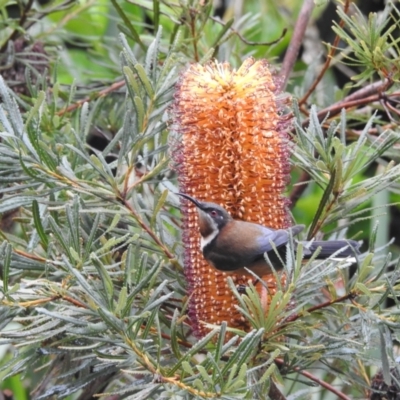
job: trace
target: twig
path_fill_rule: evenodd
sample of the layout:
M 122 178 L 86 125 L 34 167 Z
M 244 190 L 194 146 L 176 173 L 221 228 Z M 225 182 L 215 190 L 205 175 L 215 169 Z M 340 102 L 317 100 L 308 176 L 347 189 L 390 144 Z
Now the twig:
M 281 392 L 273 381 L 274 380 L 270 380 L 270 385 L 269 392 L 268 394 L 270 399 L 279 400 L 286 400 L 286 398 Z
M 301 370 L 299 367 L 294 367 L 293 369 L 300 374 L 317 383 L 332 393 L 338 396 L 338 398 L 339 398 L 343 400 L 352 400 L 351 398 L 346 395 L 342 392 L 338 390 L 328 383 L 310 373 L 306 371 Z M 276 357 L 275 362 L 278 364 L 285 366 L 286 364 L 284 360 Z
M 370 102 L 378 101 L 381 97 L 383 92 L 389 89 L 394 83 L 388 79 L 384 79 L 384 80 L 377 82 L 362 88 L 341 100 L 322 110 L 318 114 L 319 121 L 323 120 L 327 115 L 334 116 L 341 112 L 342 108 L 348 109 L 357 106 L 361 106 L 369 103 Z M 394 92 L 385 96 L 387 97 L 400 97 L 400 92 Z M 302 126 L 307 126 L 309 119 L 303 120 Z M 304 107 L 300 107 L 304 114 L 308 114 Z M 294 116 L 289 114 L 288 117 L 289 118 Z
M 350 300 L 355 299 L 353 298 L 357 296 L 355 292 L 349 292 L 349 293 L 343 296 L 337 298 L 333 300 L 329 300 L 325 302 L 312 307 L 303 312 L 289 316 L 285 321 L 279 328 L 280 329 L 281 329 L 286 326 L 288 322 L 293 322 L 307 314 L 308 314 L 314 311 L 328 307 L 334 304 L 342 302 L 346 300 Z
M 340 40 L 340 38 L 337 34 L 327 56 L 326 60 L 320 72 L 302 99 L 299 100 L 299 104 L 300 106 L 306 102 L 308 98 L 315 89 L 321 80 L 327 70 L 336 51 Z M 345 15 L 348 13 L 350 1 L 346 0 L 344 7 L 343 6 Z M 342 19 L 339 24 L 340 28 L 344 26 L 344 20 Z
M 292 209 L 295 205 L 298 200 L 306 189 L 310 180 L 310 174 L 306 171 L 302 171 L 302 172 L 298 181 L 292 191 L 290 195 L 290 208 Z
M 281 35 L 276 39 L 272 41 L 266 42 L 258 42 L 250 41 L 246 39 L 236 30 L 232 28 L 231 27 L 232 32 L 236 34 L 243 43 L 250 46 L 270 46 L 277 43 L 282 40 L 282 38 L 286 35 L 287 31 L 287 28 L 284 28 L 282 31 Z
M 237 36 L 238 36 L 239 40 L 241 41 L 245 44 L 251 46 L 270 46 L 278 43 L 285 36 L 287 32 L 287 28 L 283 28 L 281 35 L 276 39 L 275 40 L 266 42 L 252 41 L 247 40 L 240 32 L 235 29 L 231 27 L 229 30 L 230 31 Z M 211 16 L 210 15 L 210 19 L 214 21 L 214 22 L 223 26 L 227 25 L 226 24 L 218 18 Z
M 13 250 L 15 253 L 27 258 L 37 261 L 44 262 L 48 261 L 46 259 L 46 258 L 41 257 L 37 255 L 29 253 L 27 253 L 24 251 L 17 249 L 14 248 Z
M 64 296 L 59 294 L 57 295 L 36 300 L 29 301 L 23 302 L 18 303 L 19 306 L 24 307 L 31 307 L 40 305 L 45 303 L 49 303 L 62 299 L 73 304 L 78 307 L 87 309 L 88 307 L 84 304 L 73 298 L 69 296 Z
M 14 29 L 14 30 L 7 40 L 5 41 L 0 49 L 0 53 L 3 53 L 6 49 L 8 45 L 9 42 L 15 40 L 18 36 L 23 34 L 23 32 L 20 28 L 22 28 L 27 19 L 28 15 L 28 13 L 32 7 L 33 3 L 33 0 L 29 0 L 22 12 L 17 27 L 19 28 Z
M 194 58 L 196 62 L 199 62 L 199 57 L 197 45 L 196 29 L 196 25 L 195 16 L 191 14 L 190 24 L 190 28 L 193 42 Z
M 377 93 L 381 93 L 388 90 L 393 84 L 393 82 L 386 78 L 387 79 L 385 79 L 381 81 L 375 82 L 362 88 L 351 94 L 347 96 L 343 99 L 340 101 L 345 103 L 351 101 L 360 99 Z
M 124 86 L 126 81 L 122 80 L 114 83 L 110 86 L 100 91 L 95 95 L 94 96 L 92 95 L 80 100 L 57 112 L 56 115 L 61 116 L 68 112 L 72 111 L 80 107 L 85 103 L 105 96 L 110 93 Z
M 304 0 L 304 2 L 297 20 L 292 36 L 290 43 L 287 50 L 283 61 L 281 70 L 279 74 L 279 88 L 282 92 L 286 87 L 290 73 L 292 70 L 297 58 L 301 44 L 303 40 L 304 34 L 312 12 L 314 7 L 314 0 Z
M 66 301 L 67 301 L 73 304 L 78 307 L 87 309 L 88 308 L 87 305 L 84 304 L 77 300 L 72 298 L 73 297 L 67 296 L 62 296 L 60 295 L 59 297 Z
M 345 300 L 351 299 L 350 300 L 354 299 L 355 296 L 356 298 L 356 293 L 352 292 L 347 293 L 349 294 L 344 295 L 333 300 L 326 301 L 325 303 L 319 304 L 308 309 L 307 310 L 306 312 L 309 313 L 327 307 L 336 303 L 339 303 Z
M 21 302 L 17 303 L 19 307 L 25 307 L 25 308 L 37 306 L 42 304 L 54 301 L 62 297 L 58 295 L 56 296 L 48 297 L 36 300 Z
M 129 211 L 134 218 L 139 224 L 149 235 L 154 241 L 163 251 L 167 258 L 172 262 L 176 259 L 175 255 L 171 253 L 168 249 L 161 241 L 157 235 L 151 228 L 147 226 L 139 215 L 126 200 L 122 199 L 123 204 Z
M 371 96 L 357 99 L 350 101 L 341 101 L 330 106 L 318 112 L 317 116 L 319 121 L 321 121 L 328 115 L 332 117 L 340 113 L 342 109 L 348 109 L 364 105 L 375 102 L 380 100 L 381 95 L 380 93 Z M 386 96 L 388 97 L 400 97 L 400 92 L 394 92 Z M 309 118 L 303 121 L 302 126 L 307 126 L 309 122 Z

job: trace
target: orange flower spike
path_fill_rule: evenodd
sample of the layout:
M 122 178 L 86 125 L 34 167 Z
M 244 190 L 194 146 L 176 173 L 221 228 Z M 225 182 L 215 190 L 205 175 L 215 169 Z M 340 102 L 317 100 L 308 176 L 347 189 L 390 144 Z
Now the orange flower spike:
M 230 212 L 233 217 L 277 228 L 287 228 L 291 222 L 287 208 L 288 200 L 282 196 L 289 178 L 288 139 L 284 132 L 287 124 L 279 112 L 280 103 L 275 92 L 276 86 L 266 61 L 248 58 L 236 72 L 228 63 L 213 62 L 206 65 L 193 64 L 182 75 L 177 87 L 173 109 L 173 129 L 176 133 L 172 153 L 178 174 L 180 191 L 203 201 L 210 201 L 220 204 Z M 183 223 L 184 261 L 190 299 L 189 311 L 195 334 L 203 337 L 208 331 L 202 322 L 217 324 L 227 321 L 230 327 L 248 328 L 244 319 L 235 307 L 236 302 L 226 282 L 226 275 L 210 267 L 202 257 L 197 221 L 197 212 L 192 204 L 183 200 Z M 247 283 L 242 276 L 233 276 L 236 283 Z M 271 287 L 271 276 L 264 279 Z

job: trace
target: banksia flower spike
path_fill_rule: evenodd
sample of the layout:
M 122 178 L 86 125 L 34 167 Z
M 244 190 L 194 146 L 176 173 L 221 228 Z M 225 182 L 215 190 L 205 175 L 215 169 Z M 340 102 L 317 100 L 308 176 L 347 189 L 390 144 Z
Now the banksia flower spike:
M 257 223 L 276 228 L 286 228 L 291 224 L 287 206 L 288 200 L 282 196 L 289 178 L 288 149 L 288 139 L 284 132 L 287 122 L 280 116 L 279 103 L 273 78 L 265 60 L 256 61 L 249 57 L 237 71 L 233 70 L 228 63 L 213 62 L 204 66 L 197 64 L 191 65 L 182 75 L 177 87 L 172 113 L 172 127 L 175 133 L 175 141 L 172 147 L 172 155 L 178 174 L 180 191 L 203 201 L 218 203 L 229 211 L 234 218 Z M 246 323 L 235 307 L 236 301 L 226 281 L 227 275 L 214 269 L 205 261 L 201 252 L 196 210 L 193 204 L 183 200 L 183 222 L 184 262 L 190 297 L 189 312 L 195 334 L 202 336 L 208 332 L 203 323 L 219 324 L 226 320 L 230 327 L 247 328 Z M 233 276 L 235 283 L 247 283 L 248 277 Z M 273 276 L 267 276 L 262 279 L 270 283 Z

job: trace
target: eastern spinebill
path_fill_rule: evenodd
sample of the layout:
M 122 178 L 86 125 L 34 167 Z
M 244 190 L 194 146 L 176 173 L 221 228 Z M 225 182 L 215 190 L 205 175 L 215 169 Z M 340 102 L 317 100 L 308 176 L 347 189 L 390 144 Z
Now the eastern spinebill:
M 198 220 L 201 237 L 200 247 L 207 262 L 216 269 L 228 273 L 249 275 L 247 268 L 260 277 L 272 273 L 271 264 L 276 271 L 281 270 L 286 259 L 286 247 L 291 235 L 295 236 L 304 229 L 304 225 L 295 225 L 288 229 L 273 229 L 254 223 L 234 219 L 223 207 L 211 202 L 202 202 L 186 194 L 176 193 L 193 203 L 197 209 L 199 218 Z M 335 258 L 345 258 L 353 256 L 359 253 L 359 243 L 353 240 L 341 240 L 315 241 L 294 241 L 303 244 L 303 253 L 304 259 L 309 259 L 318 250 L 317 259 L 326 259 L 335 254 Z M 270 263 L 266 262 L 266 254 Z

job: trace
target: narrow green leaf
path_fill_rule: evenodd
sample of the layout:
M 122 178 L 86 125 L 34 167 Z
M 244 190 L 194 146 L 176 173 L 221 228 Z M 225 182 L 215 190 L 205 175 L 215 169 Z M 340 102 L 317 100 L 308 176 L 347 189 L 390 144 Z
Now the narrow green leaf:
M 97 305 L 100 308 L 104 307 L 105 305 L 101 298 L 99 297 L 97 292 L 93 290 L 93 287 L 89 285 L 88 281 L 85 278 L 77 269 L 73 267 L 67 258 L 63 253 L 61 257 L 65 265 L 71 273 L 75 277 L 86 293 Z
M 70 259 L 72 259 L 72 257 L 70 251 L 70 247 L 68 242 L 63 233 L 56 222 L 55 221 L 52 216 L 49 216 L 49 219 L 48 219 L 51 230 L 51 233 L 55 236 L 58 241 L 58 242 L 62 247 Z
M 104 172 L 103 168 L 98 166 L 98 163 L 94 162 L 92 157 L 87 154 L 76 147 L 66 143 L 66 147 L 70 149 L 76 153 L 92 167 L 102 176 L 104 176 L 107 180 L 108 176 L 108 175 L 104 173 Z M 72 176 L 72 179 L 76 181 L 76 177 Z
M 234 381 L 228 386 L 230 387 L 225 387 L 225 390 L 229 389 L 227 390 L 230 392 L 234 392 L 240 390 L 245 390 L 246 388 L 246 381 L 245 379 L 241 379 L 237 377 L 236 377 Z M 242 365 L 241 370 L 244 369 L 246 369 L 246 365 Z
M 66 215 L 69 228 L 70 238 L 71 236 L 72 241 L 71 245 L 79 256 L 81 258 L 81 254 L 80 229 L 80 217 L 79 213 L 80 209 L 78 196 L 75 196 L 71 205 L 67 203 L 65 208 L 66 210 Z
M 223 25 L 223 26 L 221 30 L 216 37 L 212 43 L 210 47 L 214 49 L 218 46 L 220 45 L 220 41 L 227 31 L 228 31 L 235 21 L 235 19 L 233 18 L 229 20 Z
M 136 287 L 134 287 L 132 291 L 129 295 L 126 302 L 125 309 L 122 314 L 122 315 L 126 315 L 132 306 L 132 303 L 137 295 L 144 287 L 148 286 L 151 280 L 154 276 L 158 275 L 162 267 L 161 261 L 160 260 L 155 263 L 151 269 L 147 271 L 146 275 L 142 277 L 140 281 L 137 282 Z
M 200 374 L 203 379 L 203 382 L 208 382 L 210 384 L 214 383 L 213 382 L 213 380 L 211 376 L 210 376 L 202 365 L 197 365 L 196 367 Z
M 159 298 L 152 301 L 150 304 L 150 301 L 143 310 L 143 312 L 152 310 L 157 307 L 158 307 L 166 301 L 171 297 L 172 297 L 173 293 L 169 293 L 169 294 L 164 295 Z
M 133 91 L 132 96 L 131 94 L 132 99 L 136 96 L 140 97 L 141 96 L 141 92 L 137 81 L 132 71 L 128 66 L 124 66 L 123 68 L 123 72 L 126 79 L 128 85 L 128 89 L 132 89 Z
M 153 10 L 154 30 L 157 31 L 159 26 L 160 9 L 160 5 L 159 0 L 153 0 Z
M 195 373 L 190 364 L 188 363 L 190 362 L 185 361 L 183 362 L 182 363 L 182 369 L 186 372 L 191 376 L 194 376 L 195 374 Z
M 295 255 L 296 253 L 296 264 L 294 268 L 293 277 L 294 281 L 296 281 L 300 275 L 301 274 L 301 270 L 303 258 L 303 253 L 304 255 L 303 249 L 303 245 L 302 243 L 298 243 L 297 245 Z
M 226 337 L 227 323 L 223 321 L 220 327 L 220 331 L 214 352 L 214 358 L 217 363 L 220 361 L 220 357 L 222 356 L 223 352 L 223 348 L 225 341 Z
M 99 168 L 98 169 L 102 171 L 102 175 L 110 186 L 114 188 L 118 187 L 117 186 L 113 173 L 108 163 L 105 159 L 101 153 L 95 150 L 96 155 L 92 154 L 90 158 L 94 165 L 95 165 Z
M 163 171 L 170 161 L 168 157 L 167 156 L 163 156 L 163 157 L 155 167 L 143 177 L 142 178 L 143 182 L 147 181 L 155 177 Z M 134 185 L 130 191 L 128 191 L 128 195 L 132 194 L 132 190 L 133 191 L 137 189 Z
M 126 304 L 127 298 L 127 287 L 125 286 L 123 286 L 120 291 L 117 304 L 115 308 L 115 313 L 117 316 L 121 316 L 123 318 L 127 316 L 120 313 L 124 308 Z
M 372 262 L 374 255 L 373 253 L 368 253 L 370 254 L 367 254 L 359 268 L 357 280 L 357 282 L 364 282 L 369 274 L 370 274 L 374 267 L 373 268 Z
M 169 375 L 172 376 L 175 372 L 179 370 L 183 362 L 190 360 L 192 356 L 200 352 L 203 348 L 209 344 L 213 337 L 218 334 L 218 329 L 214 329 L 205 336 L 197 341 L 188 352 L 185 353 L 183 357 L 179 359 L 177 363 L 173 366 L 169 372 Z
M 164 205 L 169 193 L 169 191 L 168 190 L 164 190 L 158 200 L 157 203 L 154 208 L 151 219 L 150 220 L 150 227 L 154 228 L 157 216 Z
M 373 226 L 372 226 L 370 230 L 369 245 L 369 250 L 370 252 L 374 251 L 376 240 L 376 236 L 378 231 L 379 225 L 379 221 L 380 220 L 376 219 Z
M 193 382 L 193 387 L 200 391 L 204 392 L 205 390 L 205 388 L 203 383 L 200 379 L 196 378 Z
M 41 314 L 47 315 L 47 316 L 51 317 L 55 324 L 59 324 L 59 321 L 63 321 L 74 325 L 81 326 L 85 326 L 87 325 L 87 321 L 72 317 L 68 315 L 61 313 L 53 311 L 50 311 L 44 308 L 40 307 L 35 307 L 35 311 Z M 65 331 L 66 327 L 64 327 Z
M 372 293 L 363 283 L 359 282 L 357 282 L 355 286 L 355 288 L 363 293 L 363 294 L 369 296 L 367 297 L 371 297 Z
M 235 379 L 237 370 L 238 368 L 237 364 L 233 364 L 231 368 L 230 369 L 228 377 L 224 385 L 223 386 L 224 389 L 230 386 L 231 385 L 233 380 Z
M 144 329 L 143 330 L 141 336 L 143 339 L 147 339 L 151 333 L 152 339 L 153 341 L 155 337 L 154 334 L 154 321 L 157 320 L 157 316 L 159 312 L 159 310 L 157 306 L 150 308 L 153 310 L 147 318 Z
M 103 308 L 99 307 L 97 310 L 98 313 L 107 325 L 120 334 L 123 334 L 125 326 L 124 323 L 113 314 L 109 311 Z
M 1 250 L 0 254 L 1 254 L 2 259 L 0 262 L 1 267 L 2 265 L 2 270 L 0 271 L 2 280 L 3 282 L 3 292 L 6 296 L 9 290 L 8 286 L 9 282 L 10 270 L 11 264 L 12 246 L 11 244 L 5 241 L 1 246 L 0 250 Z
M 22 139 L 22 137 L 24 130 L 23 119 L 15 99 L 11 96 L 8 88 L 2 76 L 0 74 L 0 96 L 5 106 L 4 108 L 8 117 L 7 121 L 11 123 L 9 132 Z
M 142 311 L 147 311 L 152 309 L 152 308 L 156 307 L 167 299 L 173 294 L 172 292 L 165 295 L 162 295 L 162 294 L 168 283 L 168 280 L 165 280 L 162 282 L 153 289 L 145 307 Z
M 33 200 L 32 205 L 32 213 L 33 217 L 34 225 L 41 240 L 44 250 L 47 251 L 49 242 L 47 234 L 46 234 L 42 224 L 39 208 L 37 200 Z
M 29 125 L 35 115 L 36 116 L 39 112 L 40 108 L 42 107 L 45 102 L 46 98 L 45 92 L 41 91 L 39 91 L 38 96 L 34 103 L 32 108 L 30 109 L 24 125 L 26 130 L 28 129 Z
M 170 329 L 171 343 L 171 348 L 176 358 L 179 359 L 182 357 L 182 353 L 181 353 L 178 341 L 178 335 L 177 330 L 178 328 L 177 323 L 179 316 L 179 311 L 176 307 L 175 309 L 172 317 Z M 182 363 L 182 367 L 185 369 Z M 194 375 L 191 372 L 190 375 Z
M 144 68 L 141 64 L 136 64 L 134 67 L 146 91 L 146 92 L 151 100 L 154 96 L 154 90 L 150 81 L 146 74 L 146 72 Z M 155 66 L 151 67 L 154 68 L 154 67 Z
M 146 47 L 144 43 L 142 42 L 138 33 L 132 24 L 128 16 L 127 16 L 119 5 L 117 1 L 118 0 L 111 0 L 112 3 L 117 12 L 121 18 L 124 22 L 124 26 L 126 26 L 134 39 L 136 43 L 138 43 L 141 48 L 144 52 L 146 51 Z
M 135 267 L 134 265 L 135 273 L 135 283 L 137 284 L 142 281 L 143 276 L 144 276 L 147 269 L 148 254 L 149 253 L 145 252 L 140 253 L 140 242 L 138 241 L 135 254 Z
M 335 183 L 335 179 L 336 173 L 334 169 L 331 173 L 330 179 L 328 185 L 325 190 L 317 210 L 315 216 L 309 229 L 307 239 L 310 240 L 315 236 L 316 232 L 314 231 L 318 223 L 329 200 L 331 194 Z
M 103 157 L 106 157 L 119 146 L 120 143 L 123 138 L 124 130 L 123 128 L 122 128 L 118 130 L 118 131 L 109 142 L 102 152 Z
M 160 50 L 161 40 L 163 28 L 164 26 L 160 25 L 156 28 L 157 32 L 154 39 L 151 43 L 148 49 L 146 56 L 145 67 L 146 77 L 156 84 L 158 69 L 156 66 L 158 66 L 158 58 Z M 153 99 L 153 96 L 148 96 L 152 99 Z M 150 86 L 153 88 L 153 85 Z
M 204 56 L 200 59 L 199 64 L 203 65 L 209 61 L 214 57 L 215 51 L 217 49 L 213 48 L 211 48 L 203 55 Z
M 128 294 L 130 293 L 132 285 L 132 276 L 135 258 L 133 254 L 133 246 L 134 245 L 130 244 L 122 260 L 122 267 L 124 267 L 124 280 L 123 284 L 127 287 Z M 136 246 L 136 250 L 139 246 L 139 242 L 137 242 Z
M 344 181 L 343 178 L 343 168 L 342 159 L 338 157 L 336 159 L 335 167 L 334 172 L 335 170 L 335 178 L 332 190 L 333 194 L 338 195 L 340 194 Z
M 222 373 L 225 374 L 229 372 L 231 367 L 235 364 L 240 368 L 243 363 L 247 362 L 248 358 L 252 353 L 256 351 L 260 342 L 261 338 L 264 333 L 264 329 L 260 329 L 258 330 L 254 330 L 249 333 L 245 336 L 235 352 L 231 355 L 228 361 L 223 368 Z
M 270 377 L 276 370 L 277 368 L 276 364 L 271 364 L 263 374 L 259 381 L 259 383 L 263 383 L 267 381 Z
M 386 329 L 384 325 L 381 325 L 379 330 L 380 346 L 380 350 L 382 366 L 382 371 L 385 384 L 389 386 L 391 385 L 391 381 L 390 366 L 388 356 L 386 349 L 387 347 L 387 342 L 383 332 Z
M 114 288 L 112 280 L 108 272 L 101 261 L 100 260 L 93 252 L 90 257 L 91 260 L 93 264 L 96 268 L 99 274 L 103 284 L 106 294 L 106 299 L 109 305 L 111 311 L 112 308 L 113 310 L 113 300 Z
M 84 250 L 84 255 L 92 253 L 91 252 L 91 248 L 95 239 L 99 225 L 101 216 L 100 213 L 96 213 L 92 225 L 89 236 L 87 238 Z
M 143 131 L 145 127 L 143 126 L 145 111 L 143 102 L 141 98 L 137 96 L 135 96 L 133 100 L 134 104 L 137 114 L 138 128 L 140 132 L 144 132 Z

